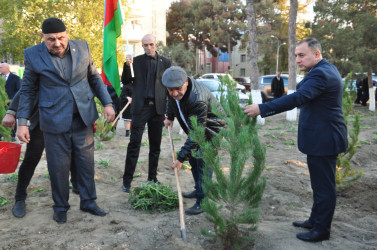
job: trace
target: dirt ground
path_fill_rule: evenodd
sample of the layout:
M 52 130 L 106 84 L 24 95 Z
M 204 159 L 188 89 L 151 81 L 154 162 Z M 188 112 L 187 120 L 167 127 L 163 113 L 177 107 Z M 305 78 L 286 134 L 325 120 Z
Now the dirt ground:
M 178 209 L 173 212 L 162 214 L 147 214 L 141 211 L 134 211 L 128 201 L 128 194 L 121 191 L 122 179 L 127 146 L 129 139 L 124 137 L 124 127 L 119 123 L 117 134 L 111 141 L 103 142 L 103 150 L 95 150 L 96 170 L 97 204 L 108 213 L 105 217 L 97 217 L 79 210 L 79 197 L 71 192 L 70 199 L 71 208 L 68 212 L 68 222 L 60 225 L 53 221 L 52 200 L 49 179 L 45 177 L 47 170 L 45 156 L 39 164 L 28 190 L 29 195 L 26 201 L 27 215 L 21 219 L 12 216 L 16 183 L 5 179 L 6 175 L 0 175 L 0 195 L 7 198 L 8 204 L 0 208 L 0 249 L 207 249 L 221 249 L 221 243 L 217 240 L 204 237 L 200 233 L 200 228 L 211 230 L 212 226 L 205 218 L 204 214 L 185 217 L 188 243 L 181 241 Z M 260 219 L 258 231 L 252 234 L 254 242 L 245 243 L 242 249 L 377 249 L 377 114 L 369 111 L 366 107 L 356 106 L 355 110 L 361 113 L 361 122 L 360 147 L 352 162 L 353 167 L 365 170 L 363 175 L 358 181 L 351 183 L 345 190 L 338 190 L 337 203 L 330 240 L 317 243 L 306 243 L 298 240 L 295 235 L 306 230 L 293 227 L 291 223 L 296 220 L 304 220 L 308 218 L 312 203 L 312 196 L 306 160 L 306 156 L 299 152 L 296 144 L 297 122 L 292 123 L 285 120 L 285 113 L 266 119 L 266 123 L 259 131 L 260 138 L 267 147 L 265 176 L 268 180 L 261 207 Z M 176 189 L 174 174 L 170 168 L 172 160 L 168 134 L 164 131 L 159 167 L 158 180 L 165 184 L 170 184 Z M 141 177 L 135 178 L 131 187 L 138 186 L 147 180 L 148 146 L 142 146 L 136 173 L 141 173 Z M 194 188 L 191 174 L 187 169 L 180 173 L 183 191 L 190 191 Z M 187 135 L 179 135 L 179 126 L 175 125 L 173 134 L 176 151 L 183 143 Z M 184 203 L 185 208 L 191 207 L 195 201 L 185 198 Z M 102 160 L 109 161 L 110 166 L 106 168 L 97 163 Z M 230 167 L 225 161 L 224 167 Z M 143 141 L 147 140 L 144 133 Z

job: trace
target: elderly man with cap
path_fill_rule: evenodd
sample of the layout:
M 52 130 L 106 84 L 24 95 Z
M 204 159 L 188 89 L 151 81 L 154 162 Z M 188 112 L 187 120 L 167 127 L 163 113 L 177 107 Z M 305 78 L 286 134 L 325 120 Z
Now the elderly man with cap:
M 48 166 L 50 174 L 54 213 L 53 218 L 59 224 L 66 222 L 69 206 L 69 173 L 71 158 L 77 167 L 77 178 L 80 197 L 80 210 L 99 216 L 106 216 L 105 212 L 96 205 L 96 192 L 94 178 L 94 151 L 93 124 L 98 117 L 94 98 L 95 94 L 104 106 L 104 117 L 109 123 L 113 120 L 115 115 L 112 105 L 112 101 L 101 79 L 93 62 L 87 42 L 68 39 L 68 32 L 63 22 L 56 18 L 47 18 L 42 25 L 42 34 L 43 42 L 39 44 L 24 50 L 25 73 L 24 74 L 19 107 L 17 115 L 18 121 L 17 137 L 24 142 L 29 143 L 30 137 L 27 121 L 31 117 L 33 104 L 38 93 L 40 126 L 44 136 Z
M 205 86 L 197 82 L 192 78 L 188 77 L 185 71 L 179 67 L 173 66 L 166 70 L 162 78 L 163 85 L 167 88 L 169 95 L 167 109 L 167 118 L 164 122 L 166 127 L 172 127 L 175 117 L 187 135 L 193 128 L 190 118 L 196 116 L 199 124 L 205 128 L 205 133 L 207 140 L 211 140 L 220 130 L 225 124 L 225 122 L 212 113 L 211 103 L 215 103 L 221 109 L 220 105 L 217 100 Z M 189 193 L 184 193 L 183 196 L 187 198 L 196 198 L 196 204 L 184 212 L 188 215 L 194 215 L 202 212 L 200 205 L 204 195 L 202 188 L 202 180 L 204 165 L 204 161 L 200 158 L 196 158 L 191 155 L 191 150 L 195 149 L 200 150 L 197 144 L 188 137 L 171 167 L 181 169 L 182 164 L 185 160 L 189 160 L 193 177 L 195 182 L 195 190 Z

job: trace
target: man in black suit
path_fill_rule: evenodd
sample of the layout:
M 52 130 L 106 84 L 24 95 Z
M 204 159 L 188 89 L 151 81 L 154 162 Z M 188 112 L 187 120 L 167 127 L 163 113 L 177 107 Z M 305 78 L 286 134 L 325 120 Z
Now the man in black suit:
M 336 204 L 336 189 L 335 178 L 337 155 L 347 150 L 347 130 L 342 111 L 342 100 L 343 86 L 342 79 L 336 67 L 322 58 L 320 42 L 313 38 L 307 38 L 296 45 L 296 62 L 302 71 L 309 72 L 297 86 L 297 91 L 291 94 L 264 104 L 253 104 L 245 107 L 244 113 L 251 117 L 259 115 L 263 117 L 269 116 L 301 106 L 298 130 L 298 149 L 307 155 L 307 161 L 313 193 L 313 204 L 311 214 L 308 220 L 301 222 L 293 222 L 293 226 L 310 229 L 309 232 L 296 234 L 298 239 L 305 241 L 314 242 L 330 239 L 331 224 Z
M 274 99 L 280 98 L 284 94 L 285 90 L 284 87 L 284 82 L 283 78 L 280 77 L 280 72 L 276 72 L 276 76 L 272 79 L 271 86 L 271 93 L 274 97 Z
M 146 124 L 148 125 L 148 135 L 150 147 L 149 158 L 148 181 L 158 182 L 157 177 L 157 173 L 158 161 L 160 153 L 160 147 L 162 135 L 162 131 L 166 108 L 167 96 L 166 88 L 162 84 L 161 78 L 164 72 L 171 64 L 169 60 L 159 55 L 156 51 L 157 46 L 155 36 L 148 34 L 142 38 L 142 46 L 145 50 L 145 54 L 138 56 L 133 59 L 131 55 L 127 55 L 127 59 L 123 69 L 122 80 L 123 84 L 133 84 L 132 104 L 131 108 L 132 118 L 130 141 L 127 148 L 127 154 L 124 173 L 122 190 L 129 193 L 139 154 L 143 132 Z M 129 63 L 133 63 L 135 75 L 132 77 Z
M 20 77 L 10 72 L 10 68 L 9 64 L 5 63 L 1 63 L 0 66 L 0 73 L 2 74 L 6 81 L 5 88 L 6 93 L 7 93 L 9 101 L 10 100 L 12 100 L 16 93 L 17 93 L 21 86 L 21 82 Z

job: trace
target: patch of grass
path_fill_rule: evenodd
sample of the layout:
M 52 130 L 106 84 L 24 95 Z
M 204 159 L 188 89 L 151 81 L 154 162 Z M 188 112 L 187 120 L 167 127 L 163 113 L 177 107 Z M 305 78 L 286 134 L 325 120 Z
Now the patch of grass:
M 149 144 L 148 140 L 146 141 L 141 143 L 141 146 L 149 146 Z
M 285 127 L 281 126 L 277 126 L 279 127 L 269 128 L 267 129 L 269 130 L 281 130 Z
M 19 160 L 22 161 L 25 159 L 22 157 L 20 157 Z
M 100 159 L 99 161 L 96 161 L 97 164 L 102 165 L 105 169 L 109 167 L 110 165 L 109 161 L 108 160 L 104 160 Z
M 110 181 L 116 181 L 116 178 L 114 177 L 109 178 L 112 180 Z
M 43 177 L 46 179 L 50 179 L 50 176 L 48 171 L 46 174 L 45 173 Z
M 296 145 L 296 142 L 291 140 L 287 141 L 282 143 L 285 145 Z
M 165 131 L 163 131 L 162 134 L 162 136 L 168 136 L 168 133 Z
M 361 129 L 371 129 L 371 127 L 369 126 L 360 126 Z
M 182 139 L 179 137 L 175 137 L 171 140 L 176 141 L 180 141 Z
M 121 148 L 128 148 L 128 145 L 122 145 Z
M 360 140 L 359 142 L 360 144 L 371 145 L 371 142 L 370 141 Z
M 30 194 L 34 194 L 40 192 L 45 191 L 45 189 L 41 188 L 39 189 L 37 189 L 31 192 Z
M 134 178 L 141 177 L 142 174 L 140 173 L 135 174 L 133 176 Z
M 132 206 L 135 210 L 140 209 L 145 212 L 149 213 L 153 213 L 157 211 L 160 212 L 167 212 L 175 210 L 178 206 L 178 198 L 177 193 L 173 190 L 171 186 L 166 186 L 162 184 L 150 182 L 145 183 L 140 186 L 134 189 L 132 189 L 129 197 L 129 201 Z
M 276 139 L 277 137 L 271 133 L 268 133 L 264 134 L 264 137 L 269 137 L 273 139 Z
M 13 183 L 18 181 L 18 174 L 16 173 L 11 173 L 13 174 L 9 174 L 5 175 L 4 180 L 6 182 L 11 182 Z
M 102 150 L 103 148 L 103 143 L 99 140 L 97 140 L 97 143 L 95 147 L 95 150 Z
M 291 209 L 295 209 L 297 207 L 295 205 L 291 204 L 289 204 L 289 206 Z
M 8 203 L 6 198 L 4 197 L 0 197 L 0 206 L 3 206 L 7 204 Z
M 284 136 L 285 135 L 285 131 L 284 133 L 283 131 L 279 133 L 280 136 Z
M 274 148 L 274 146 L 269 144 L 266 144 L 265 147 L 268 148 Z

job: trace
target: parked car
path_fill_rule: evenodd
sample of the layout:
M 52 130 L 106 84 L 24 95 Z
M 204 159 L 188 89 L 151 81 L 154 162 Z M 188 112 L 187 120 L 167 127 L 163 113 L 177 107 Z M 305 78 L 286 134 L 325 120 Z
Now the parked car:
M 246 91 L 250 91 L 251 87 L 251 82 L 250 77 L 235 77 L 234 80 L 238 82 L 240 84 L 244 86 L 245 86 Z
M 196 79 L 197 82 L 201 83 L 208 88 L 215 97 L 219 100 L 220 98 L 220 94 L 221 94 L 219 90 L 220 86 L 220 81 L 219 81 L 212 79 Z M 248 96 L 240 91 L 238 91 L 239 101 L 239 105 L 243 108 L 248 104 L 249 96 Z M 226 86 L 223 87 L 225 87 L 225 91 L 224 93 L 226 96 Z
M 235 80 L 230 74 L 224 73 L 208 73 L 199 77 L 199 79 L 210 79 L 220 81 L 222 77 L 228 76 L 231 80 Z M 246 92 L 246 88 L 245 86 L 238 83 L 237 84 L 236 89 L 239 90 L 243 91 L 244 94 Z
M 259 86 L 262 93 L 262 97 L 264 103 L 265 102 L 273 99 L 273 97 L 271 94 L 271 85 L 272 79 L 277 75 L 271 74 L 273 75 L 268 75 L 260 76 L 259 79 Z M 282 74 L 281 73 L 280 77 L 283 78 L 284 82 L 285 93 L 282 95 L 286 95 L 287 94 L 288 86 L 288 75 Z M 296 78 L 296 83 L 299 83 L 303 78 L 303 76 L 298 75 Z

